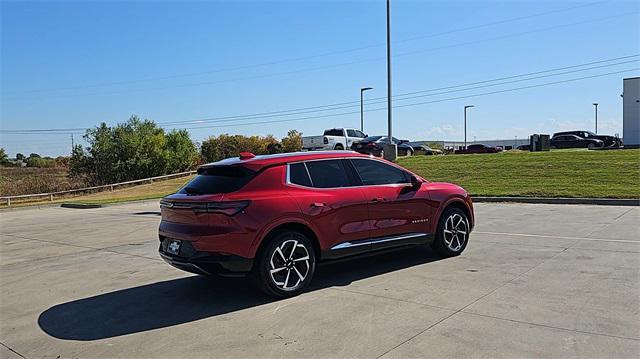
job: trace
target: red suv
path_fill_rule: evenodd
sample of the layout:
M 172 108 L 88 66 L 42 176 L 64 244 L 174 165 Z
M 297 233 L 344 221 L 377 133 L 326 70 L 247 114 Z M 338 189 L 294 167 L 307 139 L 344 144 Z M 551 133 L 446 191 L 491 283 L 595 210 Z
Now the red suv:
M 176 193 L 163 198 L 160 203 L 162 218 L 159 229 L 160 255 L 167 262 L 177 268 L 200 274 L 237 275 L 250 274 L 264 291 L 273 296 L 284 297 L 299 294 L 311 281 L 318 262 L 405 246 L 430 244 L 433 249 L 443 256 L 458 256 L 466 247 L 474 222 L 472 202 L 465 190 L 454 184 L 430 182 L 393 163 L 369 156 L 347 151 L 324 151 L 258 156 L 249 153 L 199 167 L 197 176 Z

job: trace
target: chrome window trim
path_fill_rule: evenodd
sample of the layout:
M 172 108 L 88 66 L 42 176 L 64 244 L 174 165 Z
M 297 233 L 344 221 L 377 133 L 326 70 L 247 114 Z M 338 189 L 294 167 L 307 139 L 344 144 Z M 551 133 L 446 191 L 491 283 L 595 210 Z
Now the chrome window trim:
M 325 158 L 319 159 L 303 160 L 292 162 L 286 163 L 286 180 L 285 184 L 291 186 L 307 189 L 320 190 L 329 190 L 344 189 L 353 188 L 376 187 L 409 187 L 413 185 L 410 183 L 378 184 L 376 185 L 357 185 L 346 187 L 332 187 L 326 188 L 310 187 L 293 183 L 291 182 L 290 177 L 290 165 L 293 164 L 302 163 L 304 164 L 311 183 L 313 184 L 313 180 L 311 177 L 307 167 L 306 166 L 306 162 L 323 161 L 331 160 L 354 159 L 363 159 L 376 161 L 388 165 L 388 164 L 375 158 L 369 157 L 368 158 L 362 157 L 343 157 L 339 158 Z

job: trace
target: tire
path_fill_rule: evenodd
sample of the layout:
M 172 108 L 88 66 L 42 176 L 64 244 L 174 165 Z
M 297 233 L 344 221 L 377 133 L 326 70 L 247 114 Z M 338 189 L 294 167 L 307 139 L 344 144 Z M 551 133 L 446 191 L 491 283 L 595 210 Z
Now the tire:
M 588 149 L 594 149 L 596 147 L 594 143 L 589 143 L 587 146 Z
M 253 276 L 259 287 L 268 295 L 277 298 L 283 298 L 295 296 L 303 292 L 311 281 L 315 272 L 316 262 L 315 253 L 310 239 L 305 235 L 297 231 L 284 231 L 276 235 L 257 256 L 258 260 L 253 270 Z
M 408 157 L 412 156 L 413 155 L 413 151 L 409 149 L 406 151 L 406 152 L 405 156 Z
M 450 257 L 460 255 L 464 250 L 468 243 L 470 231 L 470 227 L 468 218 L 464 211 L 454 207 L 448 207 L 443 213 L 440 218 L 437 229 L 435 239 L 431 246 L 439 255 L 446 257 Z
M 334 148 L 336 150 L 344 150 L 344 149 L 343 145 L 339 143 L 340 144 L 336 144 Z

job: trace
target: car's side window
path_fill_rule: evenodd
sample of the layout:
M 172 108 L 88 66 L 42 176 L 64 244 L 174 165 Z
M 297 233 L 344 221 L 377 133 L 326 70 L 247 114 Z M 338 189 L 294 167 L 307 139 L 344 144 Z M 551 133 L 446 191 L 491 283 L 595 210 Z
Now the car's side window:
M 363 185 L 376 185 L 393 184 L 410 183 L 410 176 L 405 172 L 399 169 L 376 160 L 362 159 L 352 159 L 351 162 L 356 170 L 357 173 L 361 180 Z
M 355 130 L 356 136 L 357 137 L 361 138 L 365 138 L 367 136 L 364 133 L 358 130 Z
M 312 186 L 316 188 L 330 188 L 347 187 L 351 186 L 351 182 L 348 176 L 342 160 L 323 160 L 319 161 L 308 161 L 306 164 L 311 180 Z
M 355 130 L 349 129 L 347 131 L 347 136 L 350 137 L 358 137 Z
M 308 187 L 313 187 L 308 173 L 304 163 L 295 163 L 289 165 L 289 181 L 290 183 Z

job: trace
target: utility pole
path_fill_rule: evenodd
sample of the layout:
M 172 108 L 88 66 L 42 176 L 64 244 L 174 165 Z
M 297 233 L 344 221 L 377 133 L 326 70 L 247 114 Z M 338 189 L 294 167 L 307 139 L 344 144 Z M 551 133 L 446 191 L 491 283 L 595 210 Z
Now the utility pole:
M 71 143 L 72 147 L 71 148 L 73 154 L 74 144 L 74 137 L 73 133 L 70 134 L 71 138 Z
M 598 103 L 593 103 L 595 110 L 595 132 L 597 135 L 598 131 Z
M 363 129 L 364 124 L 363 117 L 363 93 L 368 90 L 370 90 L 373 88 L 369 87 L 365 87 L 360 89 L 360 114 L 361 130 L 364 134 L 364 127 Z
M 464 149 L 468 148 L 467 147 L 467 109 L 470 108 L 474 107 L 474 105 L 467 105 L 465 106 L 464 107 Z M 474 137 L 474 143 L 475 141 L 475 135 Z
M 388 129 L 388 144 L 384 146 L 384 158 L 392 161 L 396 159 L 397 155 L 397 146 L 393 143 L 392 130 L 392 91 L 391 68 L 391 44 L 390 21 L 390 0 L 386 0 L 387 40 L 387 97 Z

